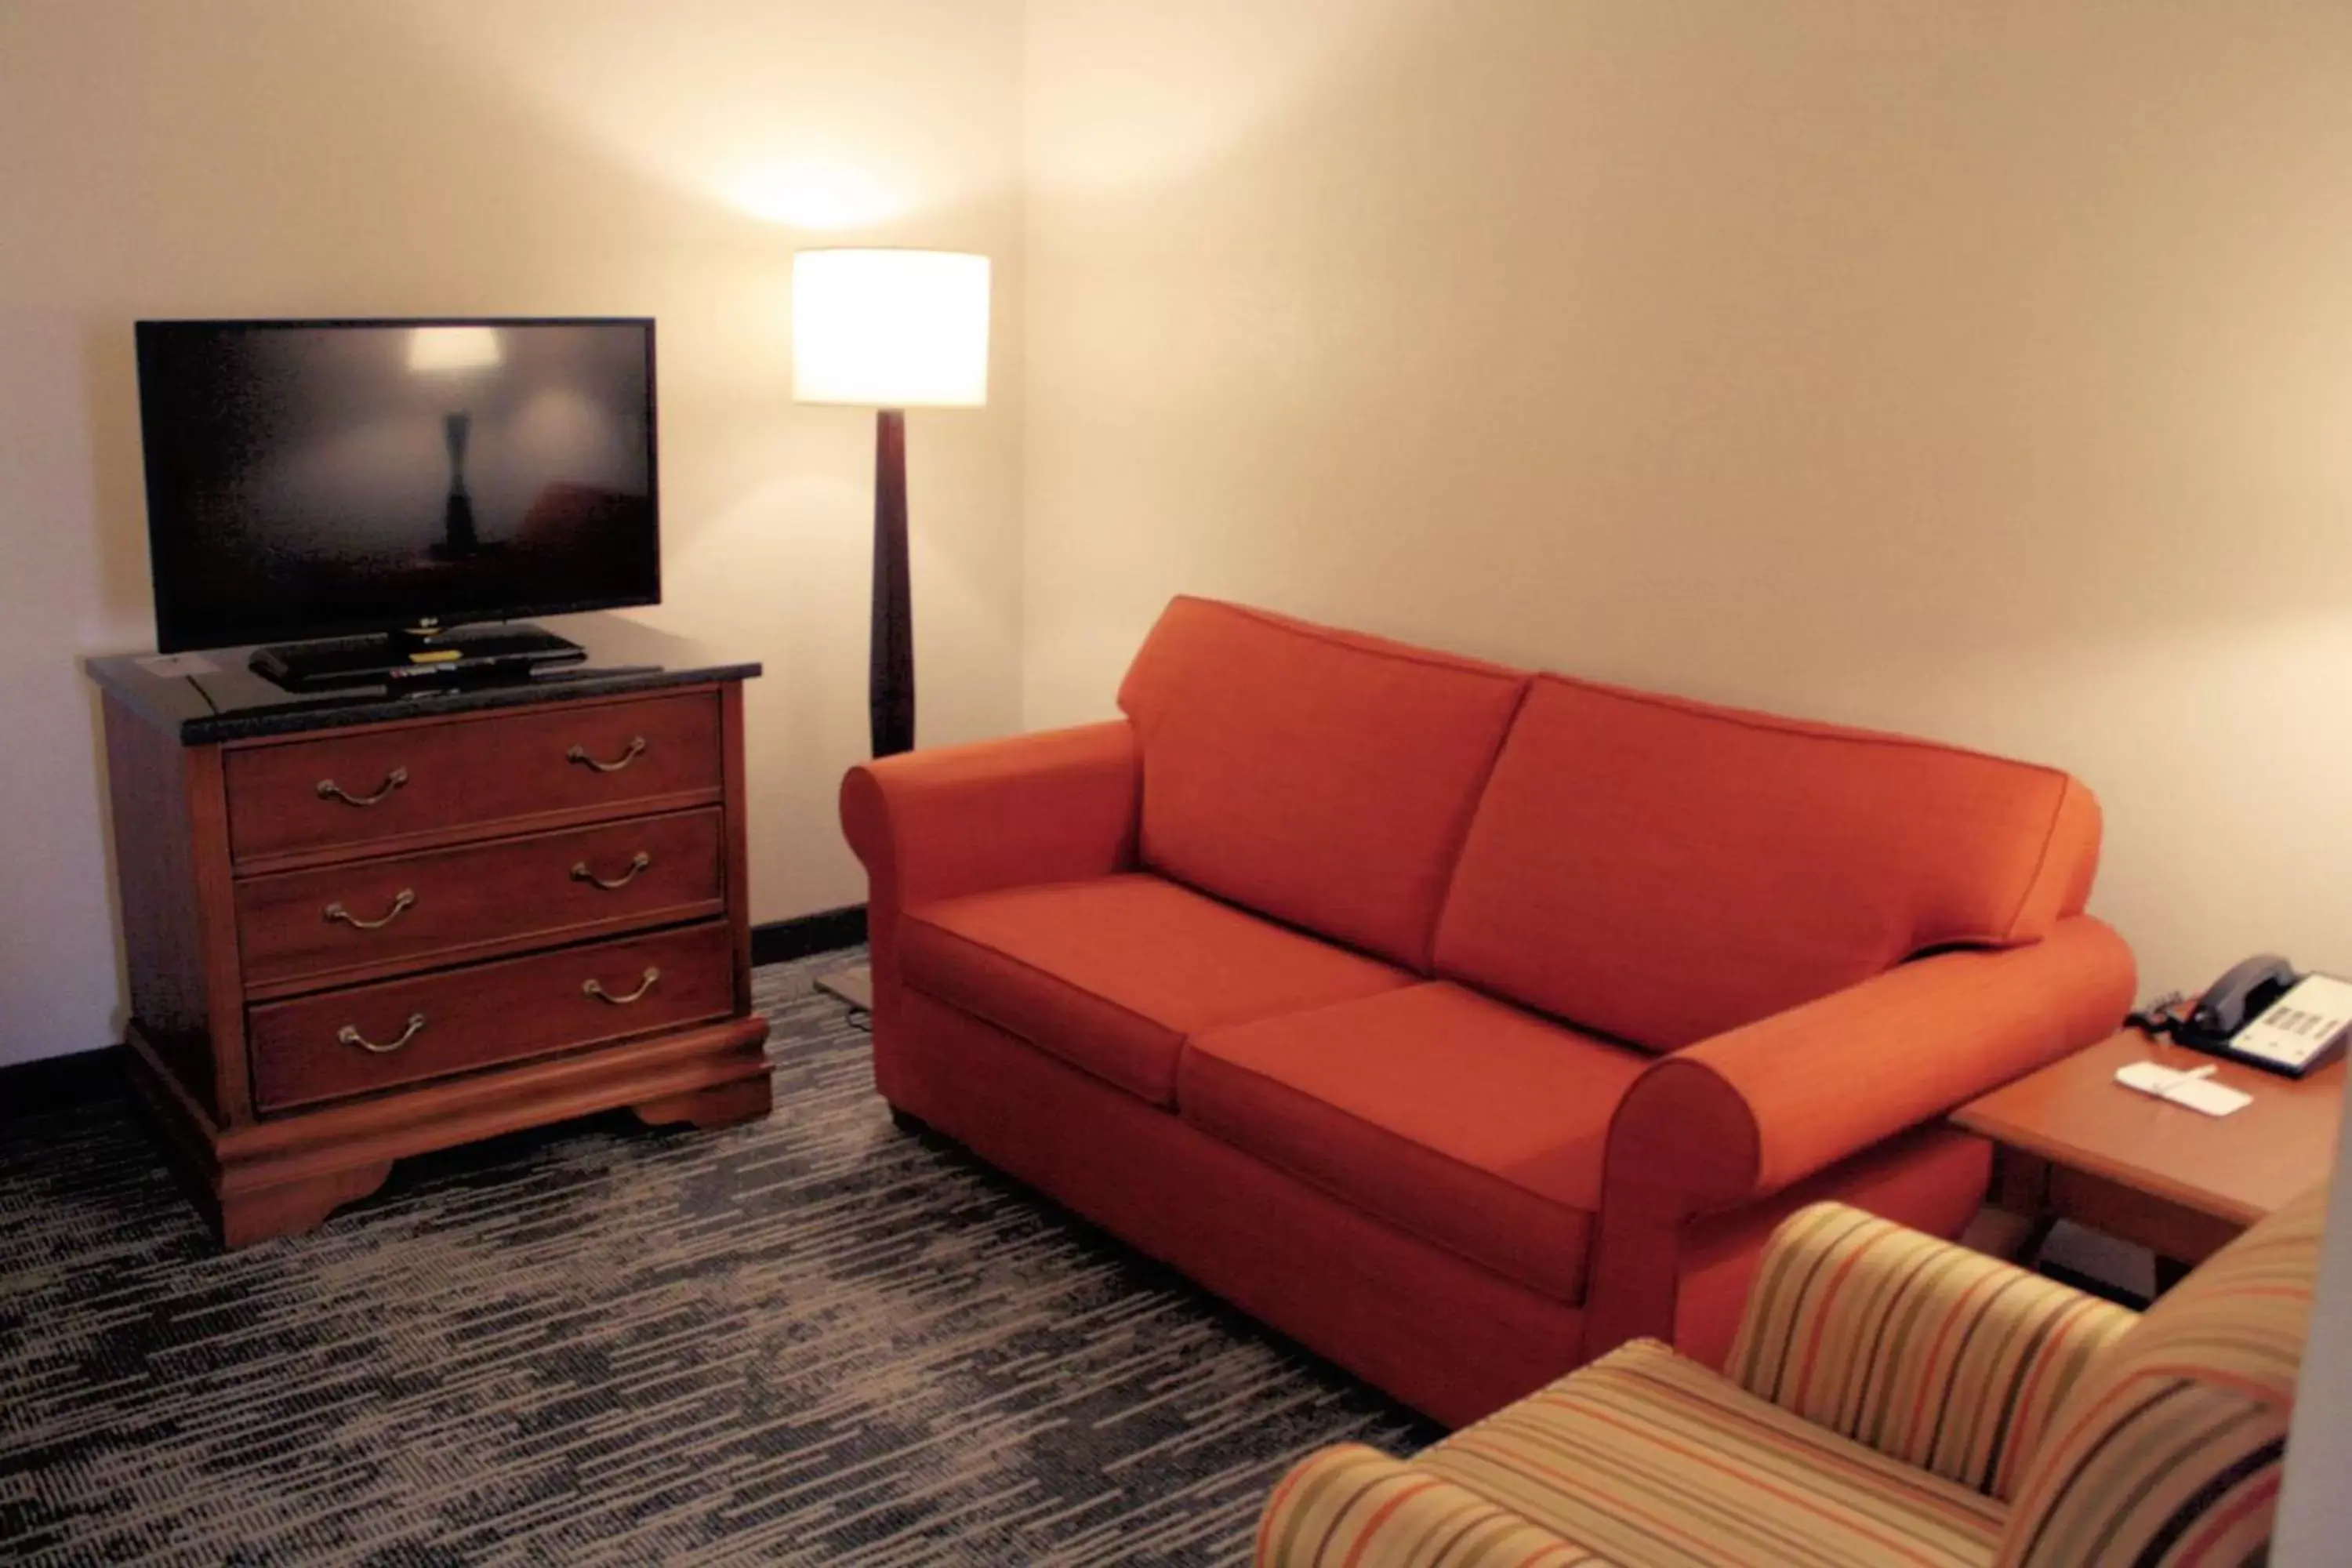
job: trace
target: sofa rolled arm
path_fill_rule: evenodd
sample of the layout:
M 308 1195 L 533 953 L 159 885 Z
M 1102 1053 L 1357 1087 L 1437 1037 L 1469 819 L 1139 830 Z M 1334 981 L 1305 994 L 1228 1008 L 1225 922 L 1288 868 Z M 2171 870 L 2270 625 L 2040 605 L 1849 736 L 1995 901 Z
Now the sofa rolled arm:
M 2131 1004 L 2137 972 L 2128 946 L 2104 921 L 2078 915 L 2063 920 L 2039 943 L 2003 951 L 1950 951 L 1907 963 L 1853 986 L 1722 1034 L 1649 1065 L 1618 1105 L 1609 1131 L 1585 1351 L 1590 1356 L 1643 1334 L 1672 1340 L 1681 1231 L 1689 1218 L 1745 1207 L 2103 1037 L 2119 1025 Z
M 1991 1258 L 1885 1221 L 1843 1204 L 1809 1205 L 1782 1223 L 1769 1243 L 1723 1371 L 1750 1394 L 1893 1458 L 1992 1496 L 2011 1500 L 2053 1413 L 2094 1360 L 2137 1321 L 2136 1313 Z
M 1013 886 L 1107 875 L 1132 868 L 1139 793 L 1139 761 L 1131 724 L 1122 720 L 965 745 L 922 750 L 852 767 L 841 785 L 840 812 L 846 837 L 870 876 L 874 903 L 894 910 L 922 901 Z
M 1274 1491 L 1262 1515 L 1254 1560 L 1258 1568 L 1610 1568 L 1605 1560 L 1453 1482 L 1360 1444 L 1325 1448 L 1294 1467 Z

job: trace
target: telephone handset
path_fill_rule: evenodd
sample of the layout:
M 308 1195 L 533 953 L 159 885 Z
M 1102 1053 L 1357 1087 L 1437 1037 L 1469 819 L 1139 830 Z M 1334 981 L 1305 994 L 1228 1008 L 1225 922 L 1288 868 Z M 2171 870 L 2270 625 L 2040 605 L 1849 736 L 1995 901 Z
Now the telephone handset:
M 2326 975 L 2299 973 L 2283 956 L 2264 954 L 2245 959 L 2216 979 L 2184 1018 L 2175 1021 L 2170 1033 L 2178 1043 L 2292 1077 L 2301 1078 L 2340 1055 L 2352 1030 L 2352 984 Z

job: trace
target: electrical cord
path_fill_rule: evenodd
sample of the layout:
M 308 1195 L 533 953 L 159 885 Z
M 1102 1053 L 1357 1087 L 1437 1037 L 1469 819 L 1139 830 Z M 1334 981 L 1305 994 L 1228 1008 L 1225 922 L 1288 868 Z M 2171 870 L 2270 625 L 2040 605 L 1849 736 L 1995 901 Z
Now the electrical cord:
M 845 1001 L 846 1010 L 844 1020 L 848 1026 L 871 1035 L 873 1026 L 870 1008 Z M 812 994 L 837 994 L 826 991 L 821 986 L 812 986 Z
M 2187 1018 L 2183 1009 L 2187 1000 L 2181 993 L 2172 992 L 2162 995 L 2145 1008 L 2127 1015 L 2126 1026 L 2137 1028 L 2152 1039 L 2169 1037 Z

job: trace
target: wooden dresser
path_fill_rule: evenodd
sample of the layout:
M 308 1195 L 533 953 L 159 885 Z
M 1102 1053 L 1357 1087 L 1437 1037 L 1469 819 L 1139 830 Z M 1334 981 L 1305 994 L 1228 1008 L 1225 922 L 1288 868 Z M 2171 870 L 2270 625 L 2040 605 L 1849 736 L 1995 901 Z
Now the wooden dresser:
M 757 665 L 711 663 L 698 649 L 623 621 L 594 617 L 591 665 L 524 685 L 322 698 L 284 692 L 245 668 L 242 652 L 205 656 L 218 668 L 184 677 L 133 658 L 90 661 L 102 694 L 121 918 L 131 990 L 130 1075 L 194 1195 L 227 1246 L 305 1228 L 381 1185 L 398 1157 L 622 1105 L 649 1122 L 717 1125 L 762 1116 L 771 1107 L 762 1019 L 751 1014 L 741 688 Z

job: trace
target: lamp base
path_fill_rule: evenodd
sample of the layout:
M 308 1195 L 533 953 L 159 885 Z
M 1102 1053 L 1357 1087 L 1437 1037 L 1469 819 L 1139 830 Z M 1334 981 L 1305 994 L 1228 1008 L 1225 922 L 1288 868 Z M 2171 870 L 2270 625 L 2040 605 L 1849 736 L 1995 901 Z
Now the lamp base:
M 819 976 L 814 983 L 818 990 L 835 995 L 854 1009 L 870 1014 L 873 1006 L 873 980 L 870 966 L 860 964 Z

